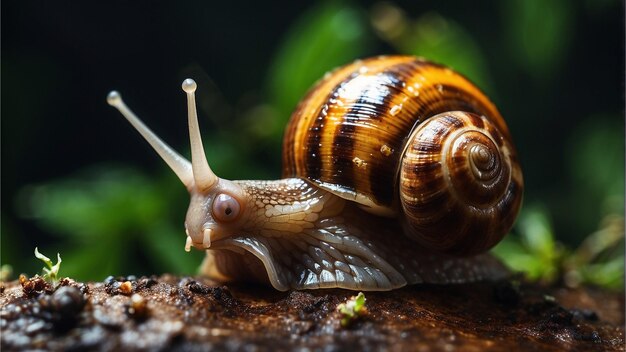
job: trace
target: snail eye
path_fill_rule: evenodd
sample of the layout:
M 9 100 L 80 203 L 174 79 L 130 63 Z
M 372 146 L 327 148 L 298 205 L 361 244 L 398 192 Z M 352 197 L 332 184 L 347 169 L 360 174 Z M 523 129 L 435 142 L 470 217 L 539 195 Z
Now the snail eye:
M 226 194 L 220 194 L 213 200 L 212 211 L 213 216 L 217 221 L 224 222 L 228 222 L 234 220 L 239 216 L 240 206 L 237 200 L 231 196 Z

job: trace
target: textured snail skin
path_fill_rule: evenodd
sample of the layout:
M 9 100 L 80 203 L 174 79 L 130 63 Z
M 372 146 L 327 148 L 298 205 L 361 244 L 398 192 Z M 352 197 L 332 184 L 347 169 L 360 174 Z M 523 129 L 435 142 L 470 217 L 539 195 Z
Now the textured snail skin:
M 187 95 L 192 161 L 188 161 L 162 141 L 125 105 L 117 91 L 111 92 L 107 99 L 140 133 L 172 169 L 192 195 L 185 224 L 187 252 L 193 247 L 207 252 L 200 272 L 221 281 L 254 281 L 268 283 L 278 290 L 328 288 L 343 288 L 357 290 L 388 290 L 416 283 L 458 283 L 502 278 L 508 274 L 501 264 L 485 252 L 502 239 L 512 225 L 520 208 L 523 189 L 522 174 L 508 128 L 496 108 L 480 90 L 465 78 L 446 67 L 408 56 L 391 56 L 359 60 L 328 73 L 306 95 L 295 110 L 286 129 L 283 148 L 283 179 L 272 181 L 231 181 L 220 178 L 211 170 L 203 150 L 195 106 L 196 83 L 188 78 L 181 85 Z

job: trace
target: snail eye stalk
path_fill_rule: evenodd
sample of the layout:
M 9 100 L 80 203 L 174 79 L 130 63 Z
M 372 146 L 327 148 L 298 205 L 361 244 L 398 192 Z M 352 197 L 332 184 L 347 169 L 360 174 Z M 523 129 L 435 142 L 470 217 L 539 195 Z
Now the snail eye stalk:
M 187 95 L 188 107 L 188 117 L 190 141 L 191 145 L 193 175 L 196 187 L 201 192 L 206 191 L 218 182 L 218 177 L 212 171 L 206 158 L 200 133 L 197 115 L 195 96 L 197 85 L 195 81 L 191 79 L 185 79 L 182 84 L 182 88 Z
M 205 155 L 200 133 L 197 115 L 195 96 L 197 85 L 195 81 L 191 79 L 185 79 L 182 84 L 182 88 L 187 95 L 188 107 L 188 115 L 189 131 L 192 155 L 192 159 L 191 163 L 179 154 L 157 136 L 126 106 L 122 99 L 120 94 L 116 91 L 111 91 L 107 97 L 107 102 L 118 110 L 148 142 L 176 174 L 189 190 L 195 188 L 200 192 L 205 192 L 217 183 L 218 177 L 212 172 Z
M 168 165 L 175 173 L 182 182 L 188 189 L 192 188 L 194 180 L 191 163 L 163 141 L 138 118 L 125 104 L 119 92 L 115 91 L 111 91 L 107 97 L 108 104 L 116 108 L 146 140 Z

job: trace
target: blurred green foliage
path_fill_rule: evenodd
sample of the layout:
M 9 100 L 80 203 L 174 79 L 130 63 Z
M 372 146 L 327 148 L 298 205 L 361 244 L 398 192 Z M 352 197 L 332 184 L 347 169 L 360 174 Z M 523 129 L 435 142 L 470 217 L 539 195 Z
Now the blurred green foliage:
M 290 113 L 309 87 L 327 71 L 357 58 L 380 53 L 402 53 L 422 56 L 448 65 L 471 78 L 490 95 L 505 114 L 522 154 L 527 182 L 525 206 L 511 234 L 495 248 L 494 253 L 515 270 L 524 272 L 529 278 L 549 283 L 562 282 L 570 286 L 590 284 L 623 290 L 624 252 L 624 125 L 619 110 L 606 110 L 600 105 L 591 114 L 575 117 L 583 123 L 569 129 L 562 128 L 567 145 L 558 150 L 543 140 L 537 126 L 572 127 L 555 120 L 542 121 L 546 115 L 528 113 L 524 108 L 532 103 L 554 115 L 550 100 L 559 99 L 548 90 L 562 84 L 562 72 L 567 66 L 569 56 L 575 56 L 574 29 L 581 16 L 599 16 L 616 6 L 614 1 L 579 3 L 562 0 L 515 0 L 495 3 L 497 18 L 490 18 L 490 24 L 476 23 L 496 32 L 488 44 L 464 23 L 445 13 L 432 10 L 410 12 L 391 2 L 360 5 L 347 2 L 321 2 L 308 8 L 295 18 L 261 76 L 266 75 L 262 98 L 253 103 L 243 103 L 234 107 L 235 119 L 215 118 L 212 127 L 203 132 L 208 159 L 220 177 L 235 179 L 248 174 L 260 179 L 278 177 L 282 132 Z M 130 166 L 100 165 L 63 179 L 25 187 L 20 190 L 17 206 L 24 218 L 35 220 L 39 226 L 56 235 L 57 242 L 41 246 L 47 251 L 62 251 L 64 274 L 80 279 L 101 279 L 110 274 L 145 274 L 157 272 L 192 273 L 201 261 L 201 252 L 183 252 L 184 236 L 182 224 L 186 203 L 183 187 L 167 169 L 149 176 Z M 28 258 L 20 257 L 19 229 L 2 213 L 2 262 L 12 264 L 18 271 L 32 268 Z M 564 168 L 563 179 L 550 183 L 551 190 L 541 188 L 541 178 L 553 175 L 544 165 Z M 531 85 L 540 89 L 518 96 L 515 90 L 520 75 L 531 77 Z M 200 110 L 211 104 L 199 95 Z M 536 154 L 546 148 L 546 156 Z
M 183 252 L 185 235 L 172 216 L 168 203 L 174 199 L 177 184 L 175 177 L 147 177 L 134 170 L 118 166 L 109 165 L 96 167 L 74 177 L 26 189 L 22 193 L 25 216 L 34 218 L 68 244 L 62 253 L 64 260 L 63 271 L 64 275 L 83 280 L 106 277 L 112 273 L 128 272 L 150 274 L 145 268 L 150 267 L 160 271 L 190 272 L 200 263 L 202 256 L 200 252 L 188 253 Z M 185 216 L 182 211 L 175 214 L 180 218 Z
M 506 2 L 503 6 L 503 17 L 507 22 L 507 29 L 510 40 L 511 49 L 515 54 L 516 64 L 523 68 L 530 74 L 537 77 L 538 79 L 555 71 L 556 66 L 561 63 L 570 39 L 569 33 L 572 29 L 572 9 L 571 2 L 564 0 L 514 0 Z

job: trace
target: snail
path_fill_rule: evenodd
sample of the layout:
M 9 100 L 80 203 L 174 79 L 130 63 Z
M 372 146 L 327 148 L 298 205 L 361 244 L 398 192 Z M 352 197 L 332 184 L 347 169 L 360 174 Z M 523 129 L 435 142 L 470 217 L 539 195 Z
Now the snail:
M 268 181 L 229 181 L 216 176 L 206 160 L 199 129 L 195 104 L 196 83 L 190 79 L 183 80 L 182 87 L 187 97 L 191 155 L 191 163 L 164 143 L 132 113 L 115 90 L 108 94 L 107 102 L 119 110 L 155 149 L 187 188 L 191 196 L 185 223 L 186 251 L 194 247 L 207 252 L 200 272 L 221 281 L 250 281 L 270 283 L 276 290 L 328 288 L 342 288 L 356 290 L 389 290 L 415 283 L 458 283 L 501 278 L 508 273 L 499 262 L 487 253 L 510 229 L 520 208 L 523 190 L 522 173 L 509 130 L 497 109 L 479 89 L 463 76 L 444 66 L 411 56 L 382 56 L 356 61 L 326 74 L 305 96 L 292 115 L 286 129 L 283 144 L 283 179 Z

